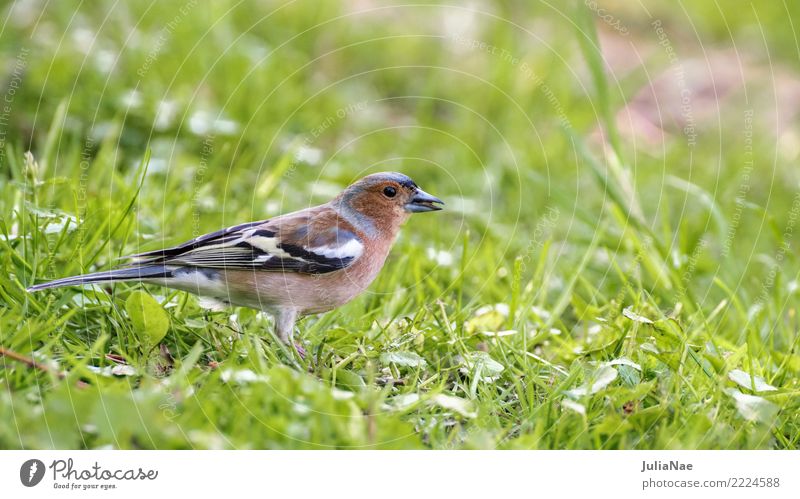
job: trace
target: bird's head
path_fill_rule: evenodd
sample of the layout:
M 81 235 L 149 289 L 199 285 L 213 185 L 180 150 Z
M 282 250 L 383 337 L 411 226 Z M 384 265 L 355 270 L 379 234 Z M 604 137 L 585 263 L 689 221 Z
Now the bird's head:
M 357 181 L 344 190 L 336 200 L 341 203 L 380 228 L 392 230 L 399 226 L 411 213 L 415 213 L 441 210 L 444 203 L 440 199 L 425 192 L 411 179 L 404 174 L 393 172 L 383 172 L 366 176 Z

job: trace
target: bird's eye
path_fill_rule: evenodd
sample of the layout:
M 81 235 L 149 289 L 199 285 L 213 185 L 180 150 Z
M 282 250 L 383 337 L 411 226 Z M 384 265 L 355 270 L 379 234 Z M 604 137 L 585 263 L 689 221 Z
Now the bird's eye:
M 386 186 L 383 191 L 384 195 L 390 198 L 396 197 L 395 196 L 397 192 L 395 188 L 390 186 Z

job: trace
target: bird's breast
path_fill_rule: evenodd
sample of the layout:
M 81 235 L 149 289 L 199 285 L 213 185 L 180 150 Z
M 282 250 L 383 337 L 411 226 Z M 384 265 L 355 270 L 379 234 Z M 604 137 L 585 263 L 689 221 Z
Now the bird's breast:
M 362 293 L 372 282 L 380 271 L 388 254 L 388 249 L 374 248 L 379 251 L 368 252 L 344 269 L 321 274 L 307 274 L 284 272 L 272 272 L 257 270 L 231 270 L 223 271 L 227 290 L 227 300 L 236 305 L 268 310 L 284 307 L 293 307 L 302 315 L 326 312 L 343 305 Z

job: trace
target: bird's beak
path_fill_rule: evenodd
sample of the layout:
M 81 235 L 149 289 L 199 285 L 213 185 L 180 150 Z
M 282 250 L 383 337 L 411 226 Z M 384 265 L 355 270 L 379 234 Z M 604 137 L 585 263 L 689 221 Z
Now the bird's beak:
M 423 212 L 442 210 L 442 206 L 437 206 L 436 204 L 444 205 L 444 202 L 434 196 L 431 195 L 418 188 L 409 202 L 405 204 L 406 211 L 414 213 Z

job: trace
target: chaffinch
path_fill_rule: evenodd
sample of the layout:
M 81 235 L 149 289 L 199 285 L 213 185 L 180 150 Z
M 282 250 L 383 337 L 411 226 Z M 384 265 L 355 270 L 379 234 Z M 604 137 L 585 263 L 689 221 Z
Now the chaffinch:
M 441 210 L 442 201 L 420 189 L 409 177 L 400 173 L 384 172 L 366 176 L 348 187 L 330 202 L 270 219 L 241 224 L 201 236 L 174 247 L 130 256 L 131 262 L 122 268 L 65 278 L 32 286 L 28 291 L 101 282 L 136 281 L 155 284 L 190 292 L 228 304 L 264 310 L 274 316 L 276 334 L 284 343 L 291 344 L 295 322 L 300 316 L 326 312 L 345 304 L 365 290 L 382 268 L 400 227 L 412 213 Z

